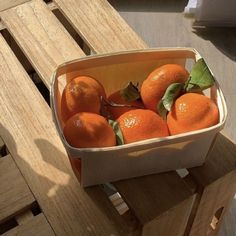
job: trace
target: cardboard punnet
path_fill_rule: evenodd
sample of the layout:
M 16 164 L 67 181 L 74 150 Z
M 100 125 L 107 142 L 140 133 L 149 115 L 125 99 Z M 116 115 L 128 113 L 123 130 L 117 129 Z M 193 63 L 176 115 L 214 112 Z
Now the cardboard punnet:
M 209 96 L 217 103 L 220 113 L 220 119 L 218 124 L 209 128 L 177 135 L 160 138 L 150 139 L 120 146 L 101 148 L 74 148 L 68 144 L 63 134 L 63 123 L 60 118 L 60 100 L 63 89 L 67 83 L 77 76 L 82 75 L 88 75 L 100 81 L 108 95 L 117 90 L 123 88 L 130 81 L 141 84 L 150 72 L 159 66 L 169 63 L 174 63 L 182 65 L 186 67 L 190 66 L 201 57 L 195 49 L 189 48 L 164 48 L 154 49 L 139 50 L 100 55 L 96 55 L 68 62 L 61 65 L 57 68 L 53 76 L 50 94 L 52 114 L 58 133 L 68 154 L 72 167 L 82 186 L 88 186 L 156 173 L 185 168 L 188 168 L 202 165 L 205 161 L 208 153 L 214 142 L 217 133 L 223 128 L 227 114 L 227 110 L 224 97 L 217 81 L 212 88 L 207 91 Z

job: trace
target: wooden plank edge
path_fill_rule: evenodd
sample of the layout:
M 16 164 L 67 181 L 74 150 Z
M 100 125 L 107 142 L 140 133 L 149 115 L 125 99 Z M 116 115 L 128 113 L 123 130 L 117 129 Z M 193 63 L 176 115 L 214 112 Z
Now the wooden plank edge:
M 17 222 L 18 222 L 19 225 L 22 225 L 26 223 L 31 219 L 34 217 L 32 211 L 30 210 L 25 211 L 27 212 L 23 212 L 19 214 L 15 217 Z
M 142 234 L 143 236 L 156 235 L 179 235 L 177 236 L 183 235 L 186 229 L 188 223 L 189 217 L 192 213 L 192 209 L 196 201 L 196 198 L 197 194 L 194 194 L 179 204 L 170 209 L 163 214 L 154 219 L 143 226 L 143 230 Z M 180 222 L 175 219 L 181 219 L 181 222 Z
M 32 217 L 22 224 L 19 224 L 18 226 L 11 229 L 5 232 L 2 236 L 11 236 L 15 235 L 19 236 L 30 235 L 35 235 L 42 236 L 46 235 L 48 236 L 55 235 L 55 233 L 52 228 L 43 214 L 44 213 L 40 213 L 40 214 L 33 217 Z
M 1 157 L 1 152 L 5 145 L 5 144 L 2 138 L 0 136 L 0 155 Z
M 21 213 L 31 209 L 34 205 L 35 205 L 36 201 L 30 189 L 23 176 L 16 163 L 11 154 L 8 153 L 8 154 L 1 158 L 0 161 L 0 167 L 5 167 L 4 169 L 10 173 L 14 173 L 14 177 L 18 178 L 17 179 L 17 188 L 15 185 L 14 191 L 17 189 L 17 191 L 13 193 L 17 195 L 13 197 L 18 197 L 18 193 L 22 197 L 14 199 L 14 201 L 11 201 L 11 205 L 9 205 L 11 210 L 6 213 L 6 207 L 2 208 L 3 209 L 3 213 L 2 215 L 0 211 L 0 224 L 7 221 L 12 218 L 13 218 L 17 215 L 21 214 Z M 6 185 L 9 186 L 8 182 L 14 178 L 4 178 L 2 179 L 8 181 Z M 1 181 L 1 187 L 5 190 L 3 181 L 2 183 Z M 22 188 L 24 191 L 24 195 L 22 195 Z M 5 209 L 5 213 L 4 215 L 4 211 Z M 11 174 L 10 177 L 12 177 Z M 10 169 L 5 169 L 8 168 Z M 11 199 L 13 198 L 8 198 Z
M 0 18 L 0 31 L 4 30 L 6 28 Z
M 47 4 L 48 8 L 52 11 L 59 9 L 58 8 L 54 2 L 50 2 L 48 3 Z M 0 31 L 1 31 L 5 29 L 6 29 L 6 27 L 1 20 L 0 18 Z M 22 4 L 29 1 L 30 0 L 24 0 L 26 1 L 22 3 Z M 5 8 L 7 9 L 3 9 L 6 10 L 10 8 Z M 18 6 L 16 5 L 12 7 Z
M 48 8 L 52 11 L 58 9 L 57 5 L 53 2 L 48 2 L 50 3 L 47 3 Z
M 0 1 L 0 12 L 3 11 L 7 10 L 8 9 L 12 8 L 25 3 L 31 1 L 29 0 L 10 0 L 6 1 Z
M 188 169 L 189 173 L 196 183 L 203 188 L 222 178 L 233 171 L 235 171 L 236 163 L 236 155 L 235 157 L 236 148 L 235 144 L 226 136 L 221 133 L 220 132 L 217 136 L 215 143 L 213 147 L 208 154 L 206 161 L 202 166 L 191 168 Z

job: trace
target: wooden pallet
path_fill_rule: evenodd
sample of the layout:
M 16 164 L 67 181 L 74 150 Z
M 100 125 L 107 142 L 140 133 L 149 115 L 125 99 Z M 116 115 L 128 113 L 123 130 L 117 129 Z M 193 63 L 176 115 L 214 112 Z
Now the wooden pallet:
M 60 141 L 51 118 L 50 108 L 36 86 L 41 80 L 45 85 L 47 90 L 50 86 L 50 78 L 56 66 L 68 60 L 85 56 L 86 54 L 145 48 L 147 46 L 125 22 L 106 0 L 56 0 L 47 4 L 41 0 L 0 1 L 1 34 L 0 39 L 0 133 L 1 138 L 0 145 L 0 234 L 9 235 L 117 235 L 216 235 L 223 218 L 228 209 L 236 190 L 235 154 L 236 149 L 234 144 L 221 134 L 217 138 L 216 143 L 208 158 L 207 163 L 201 167 L 189 169 L 183 178 L 175 171 L 112 183 L 117 193 L 110 195 L 102 185 L 82 190 L 72 171 L 63 146 Z M 37 84 L 32 82 L 32 76 L 38 74 Z

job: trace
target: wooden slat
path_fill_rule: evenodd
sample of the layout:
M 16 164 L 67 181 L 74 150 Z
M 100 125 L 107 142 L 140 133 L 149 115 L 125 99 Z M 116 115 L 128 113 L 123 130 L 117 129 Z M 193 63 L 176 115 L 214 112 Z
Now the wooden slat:
M 3 236 L 25 236 L 29 235 L 46 236 L 50 236 L 55 235 L 53 231 L 47 221 L 43 214 L 42 213 L 32 218 L 24 224 L 18 226 L 10 230 L 3 234 Z
M 167 173 L 147 176 L 140 178 L 116 182 L 115 185 L 118 190 L 129 206 L 135 214 L 143 227 L 143 235 L 171 235 L 175 236 L 177 235 L 182 236 L 185 230 L 192 207 L 195 200 L 195 196 L 186 186 L 179 176 L 174 172 Z M 176 218 L 181 218 L 181 223 L 175 221 Z
M 84 40 L 91 48 L 94 51 L 98 53 L 103 53 L 115 51 L 134 49 L 143 48 L 148 47 L 136 34 L 127 24 L 106 0 L 76 0 L 78 1 L 70 0 L 55 0 L 55 2 L 68 20 L 75 28 L 80 35 Z
M 122 181 L 116 182 L 115 185 L 119 192 L 122 193 L 122 197 L 135 213 L 140 220 L 143 225 L 148 222 L 172 208 L 188 198 L 192 196 L 191 191 L 186 188 L 186 186 L 179 176 L 175 172 L 166 173 L 146 176 L 140 178 L 133 179 Z
M 227 212 L 219 230 L 218 236 L 226 236 L 231 235 L 235 232 L 236 220 L 235 214 L 236 206 L 236 196 L 235 196 L 228 212 Z
M 206 162 L 204 166 L 189 169 L 190 174 L 192 175 L 197 182 L 198 183 L 203 187 L 205 187 L 209 185 L 220 178 L 231 172 L 236 170 L 236 165 L 235 167 L 236 159 L 236 145 L 225 136 L 221 134 L 220 133 L 217 137 L 215 144 L 208 157 Z
M 234 197 L 236 190 L 236 171 L 235 171 L 228 174 L 214 182 L 208 186 L 204 188 L 195 218 L 189 236 L 202 235 L 206 235 L 209 231 L 209 235 L 216 235 L 217 232 L 226 212 L 228 211 L 231 203 Z M 220 216 L 219 221 L 216 227 L 211 227 L 211 223 L 214 216 L 217 210 L 223 208 L 222 214 Z
M 68 159 L 63 146 L 56 132 L 54 125 L 51 120 L 51 112 L 48 106 L 6 43 L 2 36 L 0 36 L 0 62 L 1 66 L 0 73 L 0 108 L 1 112 L 0 121 L 0 134 L 3 138 L 9 150 L 16 162 L 46 217 L 57 235 L 85 235 L 89 233 L 100 235 L 116 235 L 123 230 L 122 223 L 114 220 L 118 214 L 103 192 L 98 187 L 85 190 L 81 188 L 71 169 Z M 116 228 L 115 222 L 119 227 Z
M 84 56 L 83 52 L 62 25 L 48 8 L 44 2 L 40 0 L 34 0 L 7 10 L 0 13 L 0 16 L 4 24 L 10 32 L 38 73 L 49 88 L 50 84 L 50 77 L 57 66 L 63 62 Z
M 0 19 L 0 31 L 4 29 L 5 27 L 1 21 Z
M 144 227 L 142 236 L 158 235 L 179 236 L 183 236 L 183 232 L 184 232 L 188 221 L 191 210 L 191 208 L 195 198 L 195 195 L 194 195 L 172 208 L 165 212 L 161 217 L 157 218 L 150 222 L 146 225 Z M 182 219 L 180 220 L 177 219 Z
M 52 11 L 57 9 L 56 5 L 52 2 L 49 2 L 47 5 L 50 10 Z M 2 6 L 2 10 L 6 10 L 7 9 L 18 5 L 26 2 L 30 0 L 19 0 L 19 4 L 14 5 L 10 7 L 5 7 L 3 8 Z M 4 24 L 2 22 L 0 18 L 0 31 L 6 28 Z M 0 2 L 0 6 L 2 4 L 6 4 L 6 2 L 7 1 L 3 0 L 2 1 L 4 3 L 1 3 L 1 0 Z
M 20 211 L 30 206 L 35 200 L 17 167 L 14 162 L 11 156 L 8 155 L 0 159 L 0 214 L 0 222 L 5 220 Z
M 2 11 L 13 7 L 24 3 L 29 1 L 31 0 L 6 0 L 8 1 L 4 0 L 0 0 L 0 12 Z
M 2 149 L 3 149 L 5 144 L 1 137 L 0 138 L 0 156 L 1 158 Z
M 219 221 L 218 225 L 219 226 L 222 221 L 225 214 L 229 208 L 232 201 L 236 192 L 236 171 L 235 167 L 236 159 L 236 146 L 231 141 L 221 134 L 219 134 L 216 140 L 215 145 L 210 153 L 206 162 L 203 166 L 189 169 L 190 175 L 194 178 L 199 187 L 203 188 L 199 206 L 189 235 L 204 235 L 208 232 L 214 234 L 220 229 L 217 227 L 214 231 L 210 226 L 210 224 L 216 211 L 223 207 L 223 211 Z

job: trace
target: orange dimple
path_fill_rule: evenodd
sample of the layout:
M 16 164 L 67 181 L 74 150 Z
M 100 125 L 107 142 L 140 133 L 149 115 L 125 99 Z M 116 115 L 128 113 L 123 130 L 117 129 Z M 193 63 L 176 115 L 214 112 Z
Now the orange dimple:
M 108 101 L 111 102 L 118 104 L 128 105 L 132 105 L 134 107 L 122 107 L 108 106 L 107 111 L 111 114 L 113 119 L 116 119 L 123 114 L 128 111 L 133 110 L 139 108 L 144 108 L 143 104 L 142 102 L 137 100 L 133 101 L 126 101 L 124 97 L 121 94 L 120 90 L 113 93 L 108 97 Z
M 158 115 L 154 112 L 150 110 L 140 109 L 136 109 L 127 112 L 120 116 L 117 120 L 123 135 L 124 141 L 126 143 L 130 143 L 151 138 L 164 137 L 169 135 L 168 128 L 166 122 Z
M 99 114 L 101 106 L 101 102 L 100 98 L 101 96 L 106 97 L 104 88 L 103 87 L 99 82 L 92 78 L 87 76 L 80 76 L 75 78 L 68 84 L 67 84 L 63 92 L 61 102 L 61 111 L 62 119 L 65 123 L 70 117 L 79 112 L 88 112 L 95 113 Z
M 68 119 L 66 123 L 63 131 L 65 137 L 67 141 L 71 146 L 79 148 L 98 147 L 107 147 L 116 145 L 116 141 L 115 134 L 113 130 L 104 117 L 97 114 L 92 113 L 82 112 L 83 113 L 78 113 L 74 115 L 69 119 Z
M 174 104 L 172 109 L 167 116 L 167 122 L 171 136 L 172 135 L 192 131 L 201 129 L 209 127 L 214 125 L 219 122 L 219 111 L 217 105 L 209 98 L 201 94 L 191 93 L 186 93 L 177 99 Z
M 144 81 L 141 87 L 141 97 L 144 104 L 146 108 L 150 109 L 156 112 L 157 110 L 157 106 L 164 94 L 169 85 L 173 83 L 184 83 L 188 80 L 189 75 L 188 71 L 183 67 L 181 65 L 175 64 L 166 64 L 156 69 L 152 72 L 149 75 Z

